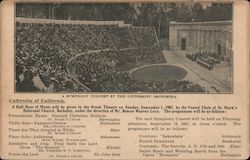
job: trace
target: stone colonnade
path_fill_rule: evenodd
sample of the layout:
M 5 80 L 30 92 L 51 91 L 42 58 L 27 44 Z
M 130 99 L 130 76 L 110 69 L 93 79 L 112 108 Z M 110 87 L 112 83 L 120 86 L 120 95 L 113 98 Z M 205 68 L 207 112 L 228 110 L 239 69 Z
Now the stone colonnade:
M 188 34 L 187 41 L 187 48 L 192 49 L 197 49 L 203 51 L 215 53 L 218 52 L 218 45 L 222 46 L 221 47 L 221 54 L 225 54 L 225 56 L 232 46 L 231 43 L 231 38 L 232 33 L 230 31 L 224 30 L 216 30 L 198 29 L 187 29 L 185 30 Z
M 216 54 L 223 57 L 230 59 L 232 56 L 232 21 L 211 21 L 209 22 L 170 22 L 169 29 L 169 49 L 172 50 L 188 50 L 192 52 L 203 51 L 207 53 L 208 54 Z

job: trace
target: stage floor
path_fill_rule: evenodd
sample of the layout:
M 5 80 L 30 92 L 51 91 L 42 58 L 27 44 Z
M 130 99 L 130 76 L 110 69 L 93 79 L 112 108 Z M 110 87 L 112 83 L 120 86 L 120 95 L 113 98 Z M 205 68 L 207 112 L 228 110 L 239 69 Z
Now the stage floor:
M 164 50 L 163 53 L 166 60 L 167 64 L 174 65 L 184 68 L 187 72 L 187 77 L 186 75 L 185 80 L 189 80 L 199 84 L 207 89 L 208 92 L 213 93 L 232 93 L 232 85 L 231 81 L 232 77 L 231 74 L 231 69 L 230 65 L 222 63 L 217 66 L 212 70 L 209 70 L 202 67 L 195 62 L 193 62 L 185 57 L 186 52 L 180 51 L 176 51 Z

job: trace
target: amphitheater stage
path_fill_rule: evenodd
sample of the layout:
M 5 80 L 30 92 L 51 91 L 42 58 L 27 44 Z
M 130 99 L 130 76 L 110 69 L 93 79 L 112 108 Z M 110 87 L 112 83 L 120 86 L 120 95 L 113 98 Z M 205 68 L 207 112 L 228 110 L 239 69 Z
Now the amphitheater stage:
M 130 77 L 133 79 L 145 81 L 160 82 L 167 82 L 173 80 L 181 80 L 185 78 L 187 74 L 187 71 L 184 69 L 180 67 L 173 65 L 169 65 L 165 63 L 161 63 L 163 64 L 158 64 L 146 65 L 136 68 L 130 71 Z
M 187 76 L 183 79 L 188 80 L 197 83 L 206 88 L 206 90 L 210 93 L 230 93 L 232 92 L 232 88 L 230 67 L 228 66 L 218 66 L 218 68 L 214 68 L 213 70 L 209 70 L 202 67 L 196 63 L 186 58 L 185 55 L 186 52 L 180 51 L 164 50 L 163 52 L 165 60 L 166 60 L 167 64 L 172 65 L 174 65 L 182 68 L 186 70 L 187 72 Z

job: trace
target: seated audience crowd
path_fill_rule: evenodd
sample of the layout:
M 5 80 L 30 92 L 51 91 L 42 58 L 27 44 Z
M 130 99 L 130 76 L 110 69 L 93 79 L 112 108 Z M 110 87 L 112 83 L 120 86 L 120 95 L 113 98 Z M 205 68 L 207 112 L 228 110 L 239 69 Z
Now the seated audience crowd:
M 130 62 L 135 64 L 145 59 L 150 59 L 152 52 L 145 52 L 144 53 L 141 59 L 140 55 L 136 55 L 136 51 L 132 52 L 121 53 L 115 50 L 111 51 L 105 51 L 94 53 L 87 53 L 77 57 L 72 63 L 74 71 L 71 71 L 78 77 L 79 81 L 89 87 L 91 91 L 98 92 L 160 92 L 203 92 L 206 90 L 199 85 L 188 81 L 181 81 L 157 82 L 149 82 L 131 79 L 129 76 L 129 71 L 124 68 L 125 65 L 121 65 L 121 64 Z M 120 62 L 125 59 L 119 57 L 122 55 L 126 56 L 130 59 L 126 59 L 126 62 Z M 161 60 L 163 59 L 158 59 L 158 64 Z M 124 54 L 129 54 L 129 56 Z M 135 54 L 136 56 L 131 56 Z
M 151 82 L 145 82 L 131 79 L 128 74 L 130 69 L 146 64 L 163 63 L 164 59 L 157 45 L 157 41 L 152 28 L 141 28 L 143 29 L 125 27 L 111 26 L 81 25 L 37 24 L 17 24 L 16 33 L 16 91 L 21 92 L 84 92 L 88 91 L 87 86 L 91 91 L 102 92 L 162 92 L 166 91 L 181 92 L 203 92 L 206 90 L 199 85 L 188 81 Z M 68 65 L 69 59 L 80 53 L 85 53 L 80 56 L 76 56 Z M 97 52 L 89 52 L 89 51 L 97 50 Z M 107 51 L 104 49 L 110 49 Z

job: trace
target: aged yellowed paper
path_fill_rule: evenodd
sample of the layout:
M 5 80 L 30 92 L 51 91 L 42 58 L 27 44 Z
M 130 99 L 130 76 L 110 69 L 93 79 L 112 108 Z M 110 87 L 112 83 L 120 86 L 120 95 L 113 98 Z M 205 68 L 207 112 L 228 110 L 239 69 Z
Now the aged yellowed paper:
M 249 3 L 244 1 L 111 1 L 23 1 L 6 0 L 1 2 L 0 19 L 0 69 L 1 143 L 1 159 L 130 159 L 163 159 L 247 159 L 249 155 L 249 20 Z

